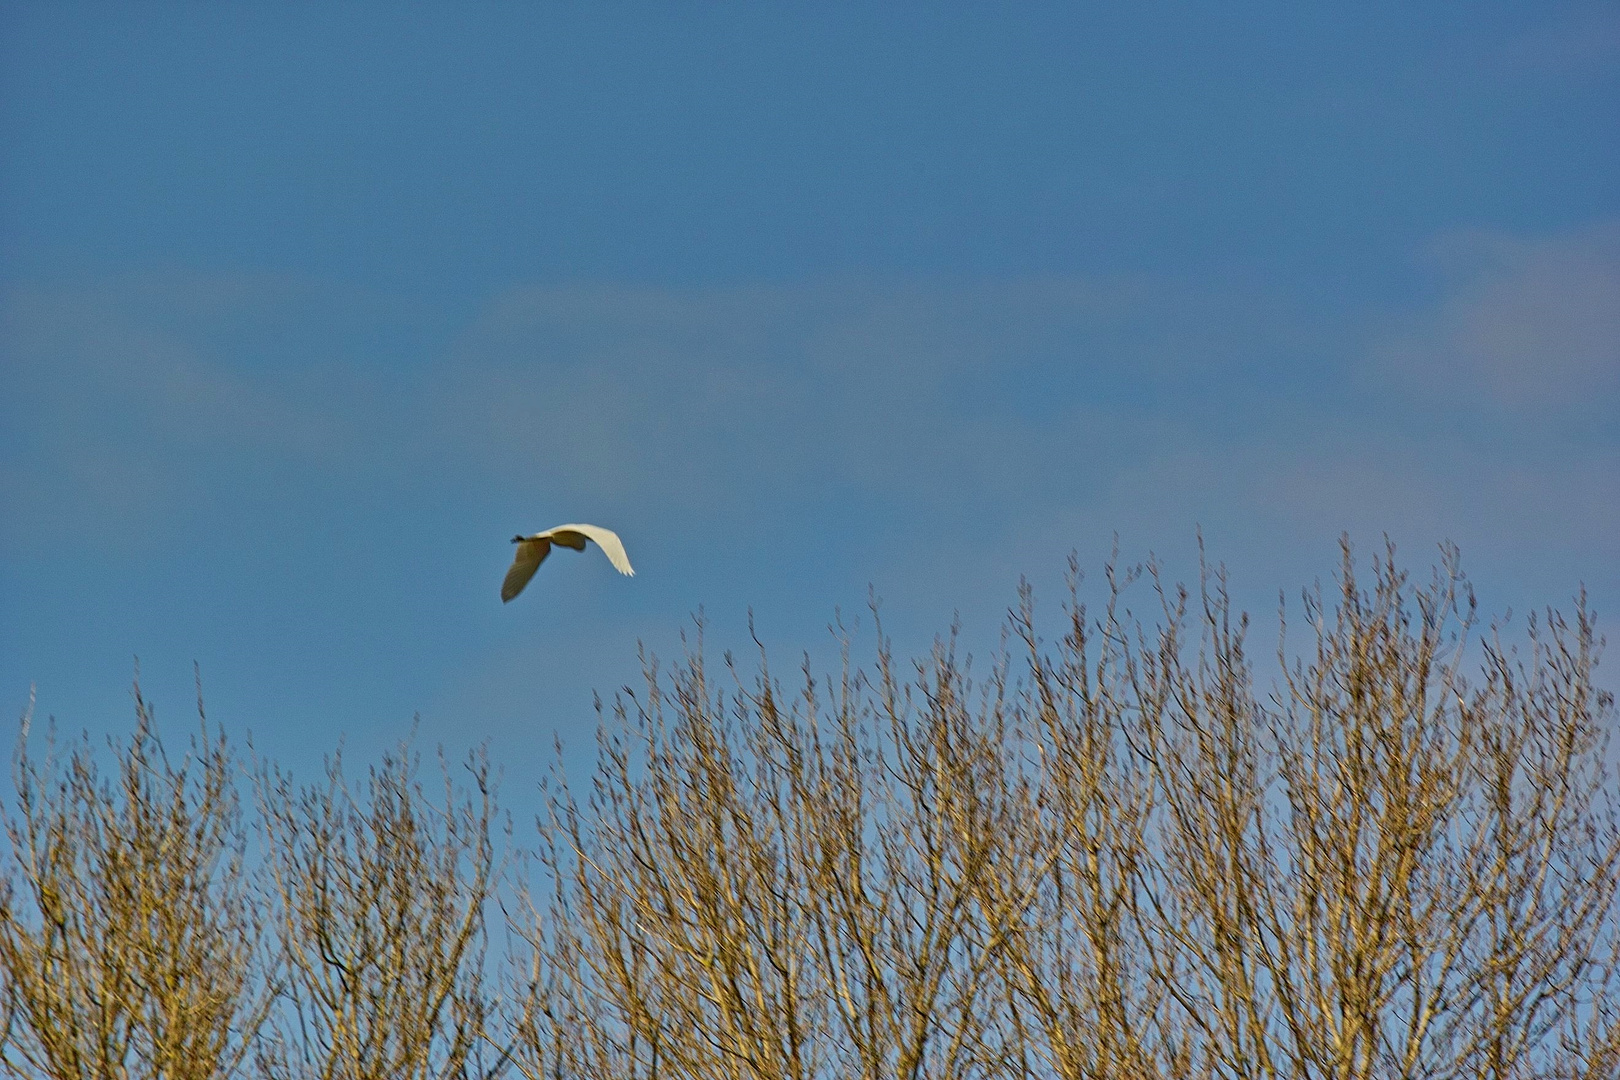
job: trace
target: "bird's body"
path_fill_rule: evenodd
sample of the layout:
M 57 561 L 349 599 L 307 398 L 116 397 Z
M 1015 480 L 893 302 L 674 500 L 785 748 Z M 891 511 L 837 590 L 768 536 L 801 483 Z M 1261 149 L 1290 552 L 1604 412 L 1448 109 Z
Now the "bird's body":
M 518 546 L 514 560 L 506 575 L 501 592 L 503 602 L 509 602 L 521 592 L 555 544 L 581 551 L 585 549 L 588 541 L 596 543 L 619 573 L 632 577 L 634 572 L 620 538 L 613 530 L 586 524 L 566 524 L 528 536 L 518 535 L 511 541 Z

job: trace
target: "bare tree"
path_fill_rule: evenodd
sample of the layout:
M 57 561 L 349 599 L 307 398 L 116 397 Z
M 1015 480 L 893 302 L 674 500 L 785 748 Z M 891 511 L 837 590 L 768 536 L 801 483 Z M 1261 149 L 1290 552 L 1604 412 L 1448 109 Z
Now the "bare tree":
M 1197 606 L 1202 646 L 1196 667 L 1179 660 L 1188 596 L 1162 589 L 1168 619 L 1151 647 L 1125 657 L 1148 729 L 1143 740 L 1158 800 L 1150 832 L 1157 843 L 1136 890 L 1139 932 L 1151 958 L 1148 974 L 1182 1008 L 1179 1038 L 1201 1071 L 1230 1077 L 1476 1077 L 1612 1075 L 1588 1070 L 1614 1054 L 1614 1016 L 1605 1003 L 1614 986 L 1620 845 L 1613 791 L 1601 774 L 1612 701 L 1591 684 L 1599 644 L 1582 600 L 1573 626 L 1557 616 L 1529 627 L 1530 656 L 1521 662 L 1496 641 L 1483 647 L 1483 683 L 1471 692 L 1461 674 L 1475 615 L 1452 553 L 1428 587 L 1413 589 L 1387 549 L 1363 592 L 1347 546 L 1334 608 L 1308 594 L 1309 655 L 1284 664 L 1284 681 L 1268 703 L 1257 702 L 1242 635 L 1218 577 L 1206 581 Z
M 273 1080 L 493 1077 L 509 1067 L 543 1078 L 1029 1078 L 1615 1079 L 1620 1069 L 1620 793 L 1609 771 L 1615 704 L 1593 681 L 1602 643 L 1583 595 L 1568 616 L 1549 611 L 1520 630 L 1481 625 L 1453 552 L 1421 586 L 1402 573 L 1390 548 L 1363 570 L 1346 544 L 1335 590 L 1304 595 L 1302 636 L 1285 621 L 1275 678 L 1259 678 L 1221 572 L 1206 568 L 1195 590 L 1167 584 L 1155 566 L 1107 572 L 1108 600 L 1094 619 L 1080 602 L 1078 569 L 1056 641 L 1045 641 L 1026 588 L 994 661 L 976 680 L 953 631 L 903 674 L 882 631 L 869 669 L 850 662 L 788 693 L 766 665 L 706 667 L 700 637 L 672 673 L 644 658 L 645 688 L 601 710 L 597 770 L 583 799 L 556 773 L 529 868 L 508 894 L 490 832 L 495 806 L 486 758 L 474 755 L 462 786 L 444 765 L 442 796 L 424 790 L 409 746 L 388 755 L 354 788 L 334 755 L 320 784 L 302 787 L 268 764 L 254 770 L 264 867 L 249 874 L 229 752 L 206 723 L 183 762 L 168 761 L 137 689 L 137 730 L 104 779 L 86 741 L 37 763 L 19 741 L 10 859 L 0 904 L 0 1068 L 32 1078 L 227 1077 L 252 1067 Z M 486 908 L 504 902 L 519 943 L 503 994 L 487 954 Z M 1133 594 L 1148 601 L 1148 621 L 1125 606 Z
M 945 644 L 908 689 L 896 683 L 885 649 L 873 698 L 865 698 L 852 670 L 834 687 L 825 715 L 817 683 L 807 677 L 802 697 L 785 702 L 766 670 L 750 688 L 735 679 L 729 701 L 711 690 L 699 649 L 667 688 L 649 663 L 646 699 L 620 698 L 618 733 L 603 732 L 600 771 L 586 807 L 560 788 L 542 825 L 540 859 L 550 891 L 543 913 L 535 903 L 526 931 L 536 947 L 520 1059 L 527 1075 L 762 1077 L 987 1075 L 1002 1052 L 993 1042 L 991 956 L 1006 919 L 984 906 L 983 888 L 1004 845 L 1022 840 L 1006 793 L 997 790 L 1006 744 L 994 715 L 969 708 L 963 671 Z
M 1220 572 L 1208 570 L 1195 593 L 1167 585 L 1149 565 L 1155 622 L 1132 619 L 1121 600 L 1142 572 L 1109 573 L 1109 603 L 1096 621 L 1073 598 L 1064 633 L 1051 648 L 1040 639 L 1027 591 L 1009 626 L 1024 658 L 1017 678 L 1003 659 L 975 689 L 949 638 L 901 685 L 885 643 L 870 673 L 846 669 L 828 688 L 806 674 L 800 694 L 787 698 L 765 668 L 722 693 L 710 685 L 699 646 L 670 677 L 649 661 L 644 695 L 622 695 L 601 734 L 598 776 L 583 805 L 560 783 L 541 822 L 540 879 L 520 926 L 532 946 L 517 1026 L 526 1075 L 674 1077 L 1611 1077 L 1617 1074 L 1620 838 L 1612 780 L 1604 771 L 1614 703 L 1592 683 L 1601 644 L 1586 605 L 1530 623 L 1520 655 L 1497 634 L 1477 642 L 1473 601 L 1450 553 L 1429 585 L 1413 587 L 1387 550 L 1363 588 L 1347 544 L 1334 600 L 1306 596 L 1307 649 L 1262 693 Z
M 233 774 L 234 762 L 222 735 L 211 733 L 198 698 L 201 731 L 180 763 L 168 759 L 136 683 L 136 729 L 128 744 L 112 743 L 113 775 L 104 778 L 86 738 L 58 758 L 53 737 L 42 762 L 29 756 L 27 714 L 13 764 L 17 807 L 5 817 L 12 858 L 0 902 L 0 966 L 3 970 L 8 1039 L 0 1059 L 11 1074 L 90 1079 L 137 1077 L 208 1080 L 236 1075 L 263 1020 L 269 997 L 261 963 L 261 925 L 243 865 L 244 841 Z
M 1150 828 L 1158 797 L 1145 746 L 1143 716 L 1163 703 L 1134 699 L 1130 663 L 1121 663 L 1120 645 L 1128 640 L 1118 606 L 1122 590 L 1135 576 L 1110 577 L 1111 594 L 1102 619 L 1093 627 L 1077 597 L 1080 570 L 1071 558 L 1067 627 L 1055 656 L 1044 653 L 1036 630 L 1033 597 L 1026 585 L 1010 625 L 1026 660 L 1027 676 L 1016 707 L 1032 716 L 1023 753 L 1033 764 L 1035 794 L 1018 824 L 1033 854 L 1025 861 L 1034 884 L 1018 925 L 998 957 L 1013 1042 L 1020 1047 L 1018 1075 L 1094 1078 L 1192 1075 L 1175 1023 L 1167 1023 L 1169 989 L 1147 975 L 1150 955 L 1133 919 L 1143 878 L 1158 850 Z M 992 883 L 1011 880 L 1005 872 L 991 876 Z
M 416 780 L 417 757 L 403 746 L 372 769 L 358 799 L 344 776 L 340 754 L 329 759 L 324 785 L 299 788 L 273 768 L 259 768 L 257 790 L 272 885 L 271 899 L 286 970 L 286 996 L 259 1051 L 260 1068 L 268 1077 L 334 1080 L 415 1080 L 494 1075 L 502 1066 L 500 1054 L 486 1062 L 486 1025 L 493 1005 L 485 983 L 485 911 L 498 871 L 489 829 L 495 810 L 487 760 L 479 754 L 468 763 L 473 793 L 459 795 L 446 766 L 442 799 L 431 799 Z

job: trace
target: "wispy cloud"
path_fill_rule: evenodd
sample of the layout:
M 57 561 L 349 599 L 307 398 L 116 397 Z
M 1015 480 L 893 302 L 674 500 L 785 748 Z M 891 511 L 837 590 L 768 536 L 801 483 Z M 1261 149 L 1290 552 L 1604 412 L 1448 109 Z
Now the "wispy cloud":
M 958 499 L 966 492 L 1047 490 L 1074 465 L 1062 453 L 1084 450 L 1096 456 L 1155 431 L 1160 418 L 1252 410 L 1274 393 L 1245 367 L 1287 367 L 1276 351 L 1277 329 L 1252 316 L 1244 328 L 1205 324 L 1201 336 L 1188 324 L 1214 306 L 1205 297 L 1168 295 L 1128 282 L 1042 281 L 978 286 L 818 286 L 688 292 L 526 288 L 497 299 L 457 346 L 442 393 L 445 432 L 518 483 L 587 487 L 639 498 L 709 499 L 770 490 L 813 497 L 830 489 L 909 502 Z M 1252 352 L 1241 357 L 1227 339 L 1247 334 Z
M 1378 375 L 1411 392 L 1433 399 L 1483 399 L 1511 410 L 1600 411 L 1611 414 L 1620 400 L 1620 222 L 1608 221 L 1554 236 L 1528 237 L 1479 230 L 1442 237 L 1428 253 L 1444 288 L 1440 302 L 1413 319 L 1410 328 L 1376 348 L 1372 362 Z
M 1512 67 L 1565 77 L 1594 72 L 1612 72 L 1614 63 L 1620 59 L 1620 14 L 1610 5 L 1604 4 L 1556 17 L 1545 25 L 1511 39 L 1501 46 L 1499 59 Z
M 8 545 L 26 533 L 53 541 L 111 523 L 137 541 L 172 516 L 210 520 L 253 498 L 267 515 L 311 501 L 355 507 L 341 527 L 376 530 L 385 503 L 416 533 L 452 513 L 465 528 L 543 527 L 554 516 L 602 516 L 669 543 L 668 557 L 710 561 L 717 531 L 746 546 L 798 537 L 783 558 L 864 580 L 908 578 L 918 566 L 965 584 L 985 544 L 1022 569 L 1058 564 L 1069 546 L 1102 547 L 1115 531 L 1142 545 L 1187 540 L 1199 524 L 1256 553 L 1325 546 L 1343 529 L 1429 543 L 1448 537 L 1529 557 L 1556 549 L 1609 559 L 1615 528 L 1616 448 L 1543 423 L 1529 441 L 1511 416 L 1612 414 L 1620 333 L 1620 228 L 1612 222 L 1557 236 L 1460 235 L 1434 245 L 1440 288 L 1432 303 L 1389 332 L 1314 323 L 1268 298 L 1121 279 L 930 284 L 873 282 L 690 290 L 522 286 L 494 296 L 470 319 L 452 314 L 388 365 L 369 363 L 355 322 L 399 313 L 346 311 L 347 300 L 268 283 L 194 290 L 158 289 L 24 290 L 7 299 L 6 326 L 18 447 L 7 453 Z M 400 558 L 424 542 L 398 540 Z
M 184 502 L 229 497 L 217 484 L 232 467 L 288 464 L 319 468 L 353 455 L 360 411 L 334 393 L 331 373 L 287 379 L 245 364 L 214 339 L 214 322 L 222 316 L 240 321 L 264 295 L 237 282 L 201 282 L 182 311 L 165 310 L 148 281 L 85 289 L 22 287 L 0 298 L 0 346 L 6 358 L 6 419 L 15 437 L 0 478 L 9 508 L 1 532 L 8 544 L 52 542 L 63 534 L 117 536 L 122 545 L 138 545 L 167 534 L 176 508 Z
M 591 692 L 628 680 L 638 637 L 666 653 L 690 612 L 705 604 L 736 645 L 743 613 L 754 606 L 772 643 L 816 645 L 834 606 L 859 613 L 869 582 L 887 600 L 888 628 L 909 650 L 960 611 L 966 626 L 989 634 L 1026 573 L 1051 597 L 1070 549 L 1094 569 L 1119 534 L 1127 559 L 1156 552 L 1186 574 L 1199 527 L 1254 607 L 1325 571 L 1342 530 L 1371 545 L 1387 532 L 1419 563 L 1449 538 L 1510 603 L 1558 601 L 1583 578 L 1601 607 L 1620 594 L 1620 473 L 1605 292 L 1612 268 L 1612 225 L 1560 236 L 1452 238 L 1435 248 L 1445 270 L 1431 303 L 1394 325 L 1367 311 L 1316 322 L 1270 297 L 1136 280 L 820 284 L 690 290 L 531 286 L 504 291 L 470 313 L 272 282 L 117 283 L 15 290 L 6 298 L 0 340 L 0 581 L 16 599 L 0 628 L 109 666 L 161 639 L 185 659 L 252 667 L 256 697 L 317 730 L 327 701 L 500 723 L 514 734 L 584 716 Z M 510 533 L 574 518 L 610 524 L 627 538 L 639 572 L 631 588 L 593 559 L 550 576 L 520 612 L 501 609 L 496 592 Z

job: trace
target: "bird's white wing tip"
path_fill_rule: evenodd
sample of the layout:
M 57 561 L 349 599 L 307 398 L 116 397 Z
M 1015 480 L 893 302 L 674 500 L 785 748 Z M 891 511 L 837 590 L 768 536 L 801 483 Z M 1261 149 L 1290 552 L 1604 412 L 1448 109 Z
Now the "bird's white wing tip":
M 555 527 L 536 536 L 547 537 L 564 532 L 576 532 L 595 542 L 601 549 L 615 569 L 625 576 L 631 576 L 635 574 L 621 540 L 613 530 L 599 526 L 581 523 L 571 523 Z

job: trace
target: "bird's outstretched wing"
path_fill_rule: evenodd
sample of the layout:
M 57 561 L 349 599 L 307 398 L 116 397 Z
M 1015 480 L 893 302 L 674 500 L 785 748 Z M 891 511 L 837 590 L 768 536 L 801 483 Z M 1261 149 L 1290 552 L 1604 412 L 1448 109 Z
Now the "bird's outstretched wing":
M 634 571 L 619 536 L 612 530 L 592 525 L 575 523 L 558 526 L 536 536 L 573 549 L 583 551 L 587 540 L 594 542 L 601 548 L 615 569 L 627 576 L 634 576 Z
M 510 601 L 520 593 L 549 553 L 551 541 L 542 534 L 538 536 L 524 539 L 517 543 L 515 557 L 505 577 L 501 592 L 503 603 Z

